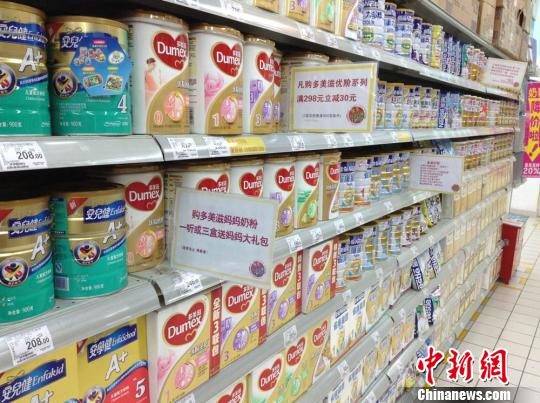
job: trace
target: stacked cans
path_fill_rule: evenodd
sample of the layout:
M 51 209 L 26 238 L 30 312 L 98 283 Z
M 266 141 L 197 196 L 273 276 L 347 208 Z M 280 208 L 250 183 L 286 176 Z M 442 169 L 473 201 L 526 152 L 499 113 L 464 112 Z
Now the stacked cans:
M 411 57 L 413 37 L 413 27 L 414 11 L 410 9 L 402 8 L 398 8 L 396 12 L 396 54 L 410 58 Z
M 423 19 L 420 17 L 414 17 L 413 20 L 412 37 L 412 41 L 411 58 L 417 62 L 421 62 L 421 41 L 422 27 Z
M 443 64 L 443 58 L 444 36 L 444 31 L 442 25 L 433 25 L 432 28 L 431 54 L 430 65 L 435 68 L 441 69 Z
M 394 3 L 387 2 L 385 5 L 385 9 L 384 26 L 385 27 L 384 38 L 383 49 L 390 52 L 395 52 L 395 45 L 396 25 L 397 5 Z
M 421 39 L 420 50 L 420 58 L 419 62 L 420 62 L 426 65 L 430 65 L 431 57 L 432 30 L 432 24 L 428 23 L 422 23 Z
M 381 48 L 383 47 L 385 35 L 385 0 L 364 0 L 364 6 L 362 16 L 363 25 L 362 28 L 362 43 Z
M 403 97 L 404 83 L 386 83 L 385 124 L 385 128 L 390 129 L 396 129 L 401 128 L 402 117 L 403 113 Z
M 384 129 L 385 125 L 385 121 L 386 89 L 386 81 L 378 80 L 378 85 L 376 101 L 377 103 L 376 108 L 376 129 Z

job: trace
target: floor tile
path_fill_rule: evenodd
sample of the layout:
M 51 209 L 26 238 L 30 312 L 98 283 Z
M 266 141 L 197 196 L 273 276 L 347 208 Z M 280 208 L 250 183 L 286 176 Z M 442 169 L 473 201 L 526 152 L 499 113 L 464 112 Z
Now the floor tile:
M 507 330 L 524 334 L 531 336 L 534 336 L 536 332 L 536 326 L 528 325 L 515 321 L 512 320 L 507 322 L 505 328 Z
M 510 368 L 517 369 L 515 370 L 523 371 L 524 368 L 526 364 L 527 360 L 526 358 L 517 356 L 512 354 L 508 354 L 507 357 L 507 366 Z
M 498 338 L 502 332 L 502 329 L 498 328 L 498 327 L 485 324 L 484 324 L 477 321 L 476 322 L 472 322 L 473 324 L 470 330 L 473 332 L 493 337 L 497 337 Z
M 484 313 L 481 313 L 478 317 L 475 322 L 478 323 L 484 324 L 496 327 L 504 328 L 506 321 L 507 320 L 501 320 L 495 316 L 488 315 Z
M 527 346 L 517 343 L 505 340 L 499 340 L 496 346 L 496 348 L 505 348 L 507 349 L 509 353 L 525 358 L 529 355 L 529 350 L 530 350 L 529 346 Z
M 525 403 L 540 402 L 540 392 L 527 388 L 523 387 L 519 387 L 515 398 L 514 403 Z
M 540 392 L 540 376 L 537 376 L 524 372 L 521 378 L 520 385 L 518 386 L 528 388 L 538 392 Z
M 493 308 L 511 312 L 514 308 L 515 303 L 511 302 L 504 302 L 492 299 L 490 299 L 485 306 L 486 307 L 491 307 Z
M 535 339 L 533 341 L 532 348 L 536 348 L 540 349 L 540 337 L 535 337 Z M 539 334 L 535 335 L 538 336 L 538 335 Z
M 519 306 L 523 306 L 533 308 L 537 307 L 536 308 L 540 305 L 540 301 L 537 301 L 529 299 L 524 297 L 521 297 L 517 300 L 516 305 Z
M 522 306 L 516 306 L 513 311 L 514 313 L 518 313 L 536 318 L 540 318 L 540 311 L 538 308 L 534 308 Z M 504 317 L 504 313 L 502 316 Z
M 483 349 L 484 347 L 464 341 L 460 343 L 458 348 L 456 349 L 462 354 L 465 350 L 469 350 L 475 357 L 479 357 L 482 355 Z
M 518 301 L 519 297 L 518 295 L 509 294 L 497 293 L 499 294 L 493 293 L 490 297 L 490 301 L 494 300 L 509 303 L 515 304 Z
M 514 321 L 532 326 L 537 326 L 539 321 L 538 318 L 527 315 L 526 315 L 519 313 L 513 312 L 510 316 L 508 320 L 509 321 Z
M 483 334 L 477 333 L 470 331 L 464 339 L 465 342 L 474 344 L 489 349 L 493 349 L 499 338 Z M 532 344 L 532 339 L 531 342 Z
M 538 361 L 531 360 L 527 360 L 524 370 L 524 372 L 525 372 L 538 376 L 540 376 L 540 362 Z
M 531 360 L 539 361 L 540 363 L 540 349 L 536 348 L 532 348 L 528 356 L 528 359 Z
M 535 301 L 540 302 L 540 294 L 538 293 L 526 291 L 523 291 L 520 297 L 520 298 L 524 298 Z
M 500 339 L 506 340 L 514 342 L 525 345 L 529 347 L 531 346 L 534 338 L 532 335 L 528 335 L 521 333 L 516 332 L 505 328 L 502 333 L 500 337 Z
M 539 286 L 540 288 L 540 280 L 530 279 L 530 277 L 527 281 L 527 286 L 533 286 L 538 288 Z
M 506 319 L 510 316 L 510 312 L 500 310 L 500 309 L 489 307 L 484 307 L 484 308 L 481 312 L 498 318 L 498 320 L 505 319 Z M 540 312 L 538 312 L 539 317 L 540 316 Z M 522 312 L 525 313 L 527 312 Z M 533 316 L 535 315 L 530 315 Z

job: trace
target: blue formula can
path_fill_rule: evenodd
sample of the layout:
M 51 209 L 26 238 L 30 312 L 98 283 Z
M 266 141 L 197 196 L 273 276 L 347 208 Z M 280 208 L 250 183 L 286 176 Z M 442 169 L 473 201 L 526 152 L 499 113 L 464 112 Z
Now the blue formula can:
M 0 57 L 0 135 L 50 135 L 51 129 L 49 110 L 49 96 L 47 86 L 48 75 L 46 64 L 46 42 L 44 19 L 44 13 L 35 8 L 9 2 L 0 1 L 0 46 L 2 50 Z
M 50 230 L 52 220 L 48 205 L 49 197 L 33 197 L 20 200 L 13 200 L 0 196 L 0 323 L 8 323 L 30 318 L 43 313 L 52 308 L 54 304 L 53 269 Z M 6 191 L 6 196 L 14 193 Z
M 127 285 L 126 234 L 124 186 L 106 183 L 87 183 L 83 185 L 67 185 L 64 189 L 54 192 L 51 202 L 51 209 L 54 213 L 55 220 L 52 232 L 54 240 L 55 295 L 60 298 L 87 298 L 110 294 L 120 290 Z

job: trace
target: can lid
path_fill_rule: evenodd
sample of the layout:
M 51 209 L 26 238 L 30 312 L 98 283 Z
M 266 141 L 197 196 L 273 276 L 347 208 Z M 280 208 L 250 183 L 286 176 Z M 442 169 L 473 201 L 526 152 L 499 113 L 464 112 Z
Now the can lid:
M 329 59 L 329 56 L 320 53 L 310 52 L 294 52 L 285 54 L 284 63 L 300 63 L 306 61 L 311 61 L 323 63 L 328 63 Z
M 129 27 L 125 24 L 115 20 L 99 17 L 86 16 L 74 15 L 63 15 L 61 16 L 52 16 L 47 18 L 47 23 L 70 22 L 86 22 L 96 24 L 108 25 L 128 31 Z
M 271 40 L 254 36 L 252 35 L 248 35 L 244 37 L 246 42 L 247 42 L 260 44 L 264 46 L 268 46 L 274 48 L 275 46 L 275 42 Z
M 432 27 L 433 25 L 434 24 L 423 22 L 425 23 L 422 23 L 423 26 Z
M 407 13 L 413 13 L 414 15 L 414 10 L 406 8 L 398 8 L 397 10 L 398 12 Z
M 46 17 L 45 13 L 41 10 L 40 9 L 25 5 L 12 2 L 4 1 L 0 1 L 0 8 L 10 9 L 22 11 L 35 14 L 42 18 L 44 20 Z
M 296 161 L 296 157 L 292 155 L 280 155 L 282 156 L 277 155 L 279 156 L 274 156 L 268 157 L 265 159 L 265 163 L 281 163 L 285 162 L 287 163 L 291 163 Z
M 229 168 L 229 163 L 217 162 L 215 163 L 208 163 L 204 164 L 198 163 L 183 163 L 179 165 L 175 166 L 167 167 L 167 173 L 181 172 L 186 171 L 227 171 Z
M 123 192 L 124 186 L 120 184 L 110 182 L 98 181 L 85 181 L 83 182 L 76 182 L 62 183 L 52 191 L 53 195 L 64 195 L 87 194 L 94 196 L 118 192 L 123 196 Z
M 297 155 L 297 161 L 306 160 L 319 160 L 321 156 L 320 154 L 314 153 L 301 153 Z
M 350 64 L 353 62 L 349 59 L 336 57 L 332 57 L 329 61 L 330 64 Z
M 247 166 L 262 165 L 265 161 L 261 158 L 245 157 L 247 158 L 241 158 L 234 160 L 229 163 L 231 167 L 236 166 Z
M 357 235 L 361 235 L 363 233 L 363 229 L 361 228 L 353 230 L 346 232 L 345 234 L 346 236 Z
M 385 2 L 385 8 L 387 7 L 392 8 L 396 8 L 397 6 L 397 4 L 392 2 Z
M 99 173 L 106 172 L 104 173 L 119 174 L 141 173 L 145 171 L 148 172 L 158 172 L 164 169 L 158 164 L 137 164 L 135 165 L 116 165 L 102 169 L 102 170 L 98 171 Z
M 223 34 L 236 37 L 243 40 L 243 36 L 240 31 L 230 27 L 219 25 L 213 25 L 206 23 L 197 24 L 192 26 L 191 33 L 198 32 L 203 32 L 203 31 L 216 34 Z
M 282 58 L 283 56 L 283 52 L 276 48 L 273 49 L 274 56 L 278 56 L 276 57 Z
M 188 30 L 189 26 L 185 21 L 178 17 L 173 15 L 158 11 L 137 9 L 129 13 L 124 16 L 123 19 L 129 20 L 130 18 L 139 17 L 147 18 L 152 20 L 164 22 L 172 23 L 180 25 L 182 28 Z

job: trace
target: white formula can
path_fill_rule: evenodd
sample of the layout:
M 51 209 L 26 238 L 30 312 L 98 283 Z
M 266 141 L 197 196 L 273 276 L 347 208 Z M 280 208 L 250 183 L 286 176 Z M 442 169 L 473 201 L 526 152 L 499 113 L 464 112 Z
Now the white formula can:
M 278 201 L 279 205 L 278 210 L 276 228 L 276 236 L 279 237 L 291 233 L 294 228 L 294 200 L 295 178 L 295 157 L 290 156 L 268 157 L 264 163 L 263 188 L 263 197 Z
M 273 111 L 273 116 L 274 132 L 278 132 L 280 129 L 280 123 L 281 101 L 281 65 L 283 53 L 275 48 L 274 50 L 273 58 L 274 64 L 274 83 L 273 88 L 274 88 Z
M 133 132 L 137 134 L 177 134 L 190 132 L 189 107 L 189 50 L 188 25 L 178 18 L 167 14 L 151 11 L 135 11 L 123 20 L 129 27 L 129 50 L 133 65 L 131 80 L 133 123 Z
M 315 225 L 318 221 L 319 184 L 320 170 L 320 155 L 316 154 L 302 154 L 297 157 L 296 166 L 295 193 L 295 228 L 307 228 Z
M 243 36 L 239 31 L 226 27 L 201 24 L 194 26 L 190 36 L 190 108 L 193 132 L 199 134 L 233 135 L 242 133 L 242 98 L 243 92 L 242 83 L 244 50 L 243 49 Z
M 250 197 L 261 197 L 263 188 L 263 159 L 251 158 L 246 159 L 239 159 L 230 163 L 230 193 L 239 194 Z
M 245 133 L 260 134 L 272 133 L 274 130 L 273 109 L 274 93 L 274 71 L 275 67 L 273 57 L 273 52 L 275 43 L 272 41 L 251 36 L 247 36 L 245 40 L 244 51 L 245 58 L 244 69 L 244 77 L 243 98 L 245 102 L 243 109 L 243 129 Z

